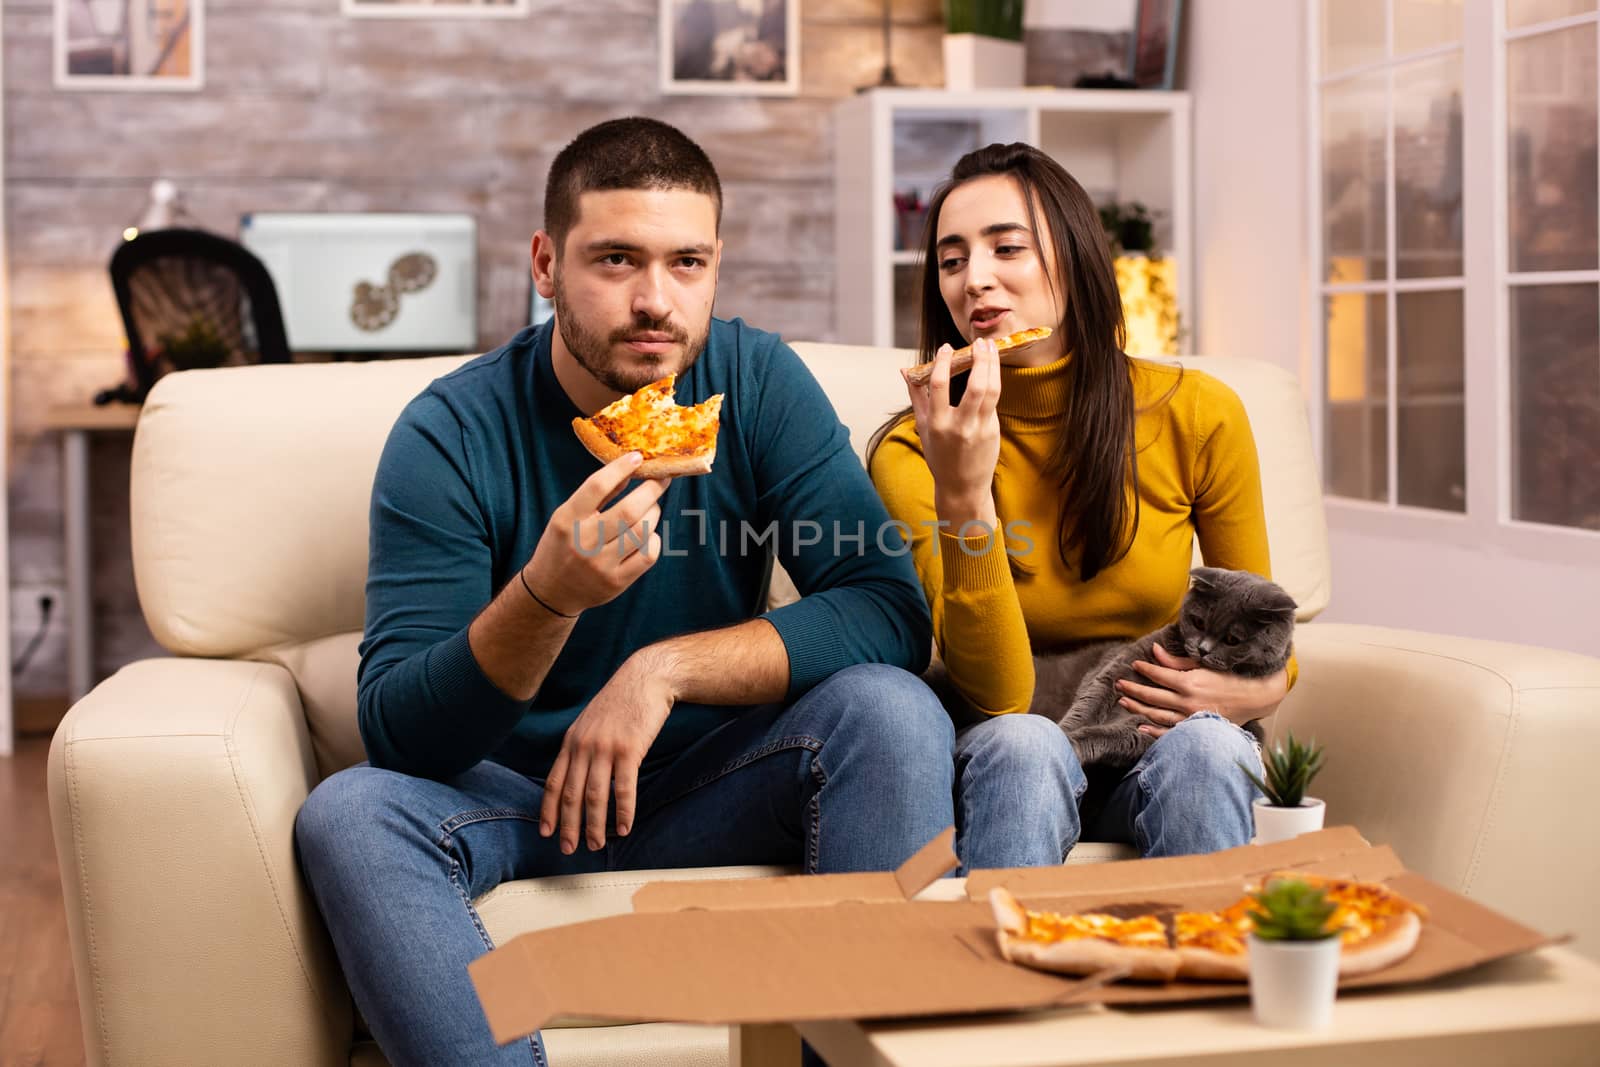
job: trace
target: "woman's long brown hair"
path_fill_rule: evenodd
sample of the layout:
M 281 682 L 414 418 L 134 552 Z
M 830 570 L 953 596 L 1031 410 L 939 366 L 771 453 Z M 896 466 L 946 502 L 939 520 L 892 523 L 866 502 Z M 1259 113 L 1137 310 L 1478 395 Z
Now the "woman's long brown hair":
M 1061 487 L 1063 502 L 1057 549 L 1068 570 L 1076 568 L 1085 582 L 1128 553 L 1138 519 L 1137 469 L 1134 441 L 1135 408 L 1130 359 L 1124 354 L 1125 324 L 1108 242 L 1097 211 L 1085 190 L 1061 165 L 1030 144 L 993 144 L 965 155 L 932 198 L 923 241 L 919 362 L 931 362 L 941 344 L 966 344 L 943 298 L 937 266 L 938 220 L 945 200 L 953 190 L 979 176 L 1008 175 L 1020 184 L 1028 209 L 1030 228 L 1039 235 L 1038 212 L 1042 212 L 1055 248 L 1054 271 L 1047 271 L 1053 289 L 1058 278 L 1066 288 L 1063 319 L 1057 328 L 1071 357 L 1067 370 L 1067 400 L 1059 435 L 1044 470 Z M 869 444 L 868 461 L 889 432 L 912 412 L 908 406 L 879 428 Z M 967 380 L 952 381 L 951 403 L 958 403 Z M 1034 242 L 1042 255 L 1043 241 Z

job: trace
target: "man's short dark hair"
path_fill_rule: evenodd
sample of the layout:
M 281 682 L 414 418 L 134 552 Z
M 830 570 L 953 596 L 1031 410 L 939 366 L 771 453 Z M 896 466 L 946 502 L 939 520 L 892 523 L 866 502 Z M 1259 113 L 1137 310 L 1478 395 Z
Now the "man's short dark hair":
M 630 117 L 603 122 L 582 132 L 560 152 L 552 164 L 546 186 L 544 227 L 554 239 L 558 256 L 577 219 L 582 192 L 625 189 L 671 190 L 685 189 L 706 194 L 714 201 L 719 231 L 722 200 L 720 181 L 708 155 L 691 139 L 671 125 L 646 117 Z

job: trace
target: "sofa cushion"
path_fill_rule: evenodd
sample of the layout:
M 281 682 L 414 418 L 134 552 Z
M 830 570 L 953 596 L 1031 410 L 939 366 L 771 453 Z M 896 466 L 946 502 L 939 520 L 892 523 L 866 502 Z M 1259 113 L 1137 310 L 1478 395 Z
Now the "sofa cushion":
M 350 363 L 258 365 L 166 375 L 152 390 L 142 410 L 134 439 L 130 495 L 132 554 L 140 606 L 155 638 L 171 653 L 194 656 L 241 657 L 264 648 L 357 630 L 363 626 L 369 500 L 374 473 L 389 431 L 404 406 L 426 386 L 471 356 Z

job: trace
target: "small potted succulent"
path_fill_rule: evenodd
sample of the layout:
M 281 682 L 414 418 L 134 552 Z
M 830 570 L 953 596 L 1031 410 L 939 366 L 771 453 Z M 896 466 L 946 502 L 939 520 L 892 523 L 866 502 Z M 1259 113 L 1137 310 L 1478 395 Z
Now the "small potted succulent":
M 944 0 L 946 31 L 944 42 L 946 88 L 958 90 L 1022 87 L 1024 78 L 1025 60 L 1023 14 L 1023 0 Z
M 1321 1029 L 1331 1022 L 1338 978 L 1341 946 L 1339 930 L 1330 924 L 1336 905 L 1326 900 L 1323 890 L 1291 877 L 1272 878 L 1254 897 L 1249 917 L 1254 927 L 1248 937 L 1248 972 L 1253 1014 L 1260 1025 L 1293 1029 Z
M 1239 765 L 1264 796 L 1254 799 L 1255 843 L 1264 844 L 1291 838 L 1323 827 L 1325 810 L 1324 801 L 1306 795 L 1306 790 L 1323 765 L 1324 749 L 1314 741 L 1302 745 L 1290 732 L 1282 743 L 1263 753 L 1265 780 L 1244 765 Z

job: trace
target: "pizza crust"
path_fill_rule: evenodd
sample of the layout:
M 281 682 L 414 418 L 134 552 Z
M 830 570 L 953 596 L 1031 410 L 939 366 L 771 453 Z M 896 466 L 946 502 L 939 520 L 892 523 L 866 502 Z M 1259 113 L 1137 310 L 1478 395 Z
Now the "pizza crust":
M 1141 981 L 1166 982 L 1175 978 L 1179 970 L 1180 956 L 1175 950 L 1124 946 L 1098 939 L 1085 938 L 1049 943 L 1025 940 L 1000 930 L 997 937 L 1003 958 L 1044 970 L 1076 976 L 1088 976 L 1110 969 L 1127 972 L 1126 977 Z
M 1230 955 L 1204 948 L 1179 946 L 1176 951 L 1180 959 L 1178 975 L 1183 978 L 1208 980 L 1243 981 L 1248 978 L 1248 954 Z
M 1022 350 L 1051 336 L 1054 331 L 1049 327 L 1035 327 L 1008 335 L 996 340 L 996 346 L 1001 354 Z M 973 348 L 969 345 L 953 351 L 950 360 L 950 372 L 952 376 L 969 370 L 974 361 Z M 913 384 L 924 384 L 932 377 L 934 363 L 930 361 L 907 369 L 902 372 L 907 381 Z
M 1339 971 L 1340 977 L 1350 977 L 1372 973 L 1387 967 L 1409 956 L 1416 946 L 1420 936 L 1421 922 L 1417 914 L 1408 910 L 1390 920 L 1381 931 L 1353 945 L 1344 945 L 1341 949 Z

